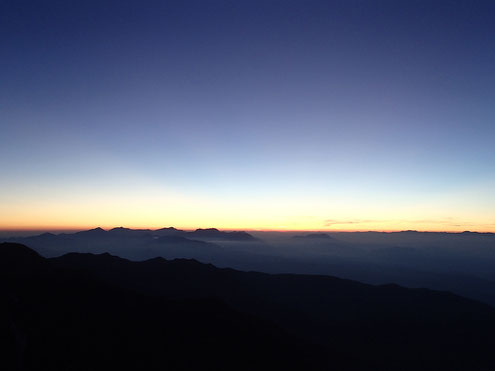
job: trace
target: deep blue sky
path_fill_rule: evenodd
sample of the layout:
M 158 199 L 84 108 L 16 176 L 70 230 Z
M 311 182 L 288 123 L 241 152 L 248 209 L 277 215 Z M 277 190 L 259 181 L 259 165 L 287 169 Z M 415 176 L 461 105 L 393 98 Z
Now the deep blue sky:
M 0 13 L 0 227 L 119 225 L 138 226 L 215 226 L 231 228 L 366 229 L 495 230 L 495 1 L 237 1 L 1 1 Z

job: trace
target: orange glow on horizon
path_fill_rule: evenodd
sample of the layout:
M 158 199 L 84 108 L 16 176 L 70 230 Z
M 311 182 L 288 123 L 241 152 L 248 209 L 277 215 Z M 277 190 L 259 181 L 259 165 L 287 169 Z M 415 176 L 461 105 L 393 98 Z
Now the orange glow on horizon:
M 142 225 L 83 225 L 75 226 L 39 225 L 17 226 L 0 226 L 0 232 L 32 232 L 55 231 L 59 233 L 81 231 L 97 228 L 101 228 L 105 230 L 109 230 L 114 228 L 121 227 L 132 229 L 147 229 L 154 230 L 164 228 L 173 227 L 180 230 L 191 231 L 198 229 L 214 228 L 225 231 L 267 232 L 305 232 L 309 233 L 316 232 L 340 233 L 353 232 L 372 232 L 389 233 L 407 231 L 449 233 L 459 233 L 467 231 L 481 233 L 495 233 L 495 228 L 478 228 L 474 227 L 466 228 L 446 228 L 442 229 L 434 228 L 383 228 L 376 229 L 362 228 L 305 228 L 276 228 L 268 227 L 264 228 L 258 227 L 222 227 L 222 225 L 207 225 L 193 226 L 189 225 L 185 226 L 175 225 L 152 226 Z
M 5 198 L 0 210 L 0 230 L 17 231 L 70 231 L 85 230 L 99 227 L 109 229 L 120 226 L 137 229 L 157 229 L 170 226 L 180 229 L 189 230 L 214 227 L 223 230 L 269 231 L 302 231 L 345 232 L 374 231 L 391 232 L 408 230 L 450 232 L 474 231 L 495 233 L 495 215 L 493 205 L 487 202 L 477 204 L 463 195 L 436 197 L 434 201 L 410 198 L 346 197 L 340 195 L 328 196 L 306 193 L 302 196 L 282 193 L 240 197 L 233 195 L 186 194 L 153 186 L 149 186 L 138 190 L 122 188 L 95 193 L 87 192 L 51 191 L 42 197 L 35 194 L 25 194 L 25 197 Z

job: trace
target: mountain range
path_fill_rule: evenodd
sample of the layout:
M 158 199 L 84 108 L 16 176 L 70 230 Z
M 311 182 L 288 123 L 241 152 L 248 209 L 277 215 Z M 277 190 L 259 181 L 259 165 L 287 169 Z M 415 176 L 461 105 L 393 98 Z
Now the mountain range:
M 495 308 L 448 293 L 424 289 L 409 289 L 394 285 L 375 286 L 328 276 L 284 274 L 270 274 L 223 269 L 186 259 L 168 260 L 161 258 L 135 262 L 107 254 L 70 253 L 56 258 L 44 258 L 24 245 L 3 242 L 0 246 L 0 264 L 2 297 L 0 329 L 5 369 L 46 370 L 87 369 L 252 369 L 425 370 L 489 370 L 495 366 L 492 349 L 495 326 Z
M 212 228 L 186 231 L 170 227 L 156 230 L 144 229 L 132 229 L 119 227 L 109 230 L 98 228 L 82 232 L 56 234 L 46 233 L 25 237 L 2 238 L 6 242 L 24 243 L 45 257 L 55 257 L 70 252 L 93 253 L 108 253 L 128 259 L 138 261 L 159 257 L 170 259 L 180 258 L 195 259 L 201 262 L 248 271 L 252 270 L 270 273 L 292 273 L 330 275 L 373 284 L 395 283 L 412 288 L 428 288 L 447 291 L 495 305 L 495 234 L 466 232 L 462 233 L 424 232 L 409 231 L 388 233 L 378 232 L 301 233 L 259 232 L 227 232 Z

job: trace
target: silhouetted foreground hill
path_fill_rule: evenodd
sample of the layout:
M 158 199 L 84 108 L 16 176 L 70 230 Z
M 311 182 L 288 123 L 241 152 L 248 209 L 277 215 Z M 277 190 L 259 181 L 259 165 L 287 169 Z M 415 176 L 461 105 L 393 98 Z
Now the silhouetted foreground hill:
M 23 245 L 0 243 L 1 299 L 1 341 L 5 351 L 4 364 L 12 368 L 17 364 L 28 370 L 97 369 L 303 369 L 370 370 L 493 370 L 495 363 L 492 352 L 495 323 L 495 310 L 488 306 L 447 293 L 421 289 L 406 289 L 395 285 L 373 286 L 326 276 L 277 275 L 221 269 L 192 260 L 168 260 L 157 258 L 142 262 L 133 262 L 107 254 L 97 255 L 71 253 L 58 258 L 45 259 Z
M 224 370 L 283 369 L 313 367 L 314 351 L 270 322 L 236 311 L 217 298 L 200 296 L 178 299 L 167 296 L 152 296 L 110 284 L 94 275 L 69 267 L 78 262 L 77 254 L 69 256 L 71 264 L 49 261 L 23 245 L 13 244 L 0 244 L 0 285 L 1 291 L 0 314 L 0 335 L 2 354 L 0 370 L 153 370 Z M 108 255 L 95 256 L 95 266 L 106 270 L 107 264 L 127 264 Z M 81 258 L 83 265 L 90 262 L 84 254 Z

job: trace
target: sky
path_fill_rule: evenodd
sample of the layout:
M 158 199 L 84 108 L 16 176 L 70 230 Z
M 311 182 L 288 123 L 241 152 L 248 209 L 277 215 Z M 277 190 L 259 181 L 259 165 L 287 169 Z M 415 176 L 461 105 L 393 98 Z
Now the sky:
M 252 0 L 196 1 L 46 1 L 0 0 L 0 229 L 115 227 L 215 227 L 229 229 L 303 230 L 372 230 L 495 231 L 495 2 L 491 1 Z

